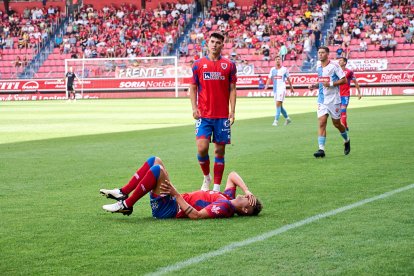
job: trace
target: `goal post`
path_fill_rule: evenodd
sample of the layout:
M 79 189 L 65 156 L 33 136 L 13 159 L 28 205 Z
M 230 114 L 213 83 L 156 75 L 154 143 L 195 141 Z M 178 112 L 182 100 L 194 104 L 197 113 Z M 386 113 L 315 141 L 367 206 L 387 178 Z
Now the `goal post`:
M 80 92 L 82 99 L 84 91 L 87 91 L 94 83 L 99 87 L 99 82 L 114 80 L 138 81 L 153 80 L 169 80 L 170 85 L 168 89 L 175 91 L 175 97 L 178 97 L 179 87 L 179 80 L 186 75 L 188 76 L 188 68 L 182 69 L 178 64 L 178 60 L 176 56 L 165 56 L 161 57 L 149 57 L 105 58 L 93 58 L 71 59 L 65 59 L 65 75 L 71 66 L 74 72 L 81 81 L 81 83 L 76 83 L 76 90 Z M 114 87 L 112 90 L 121 90 L 121 88 Z M 96 88 L 104 91 L 106 88 Z M 142 88 L 143 89 L 148 89 L 148 87 Z M 128 88 L 123 89 L 128 91 Z

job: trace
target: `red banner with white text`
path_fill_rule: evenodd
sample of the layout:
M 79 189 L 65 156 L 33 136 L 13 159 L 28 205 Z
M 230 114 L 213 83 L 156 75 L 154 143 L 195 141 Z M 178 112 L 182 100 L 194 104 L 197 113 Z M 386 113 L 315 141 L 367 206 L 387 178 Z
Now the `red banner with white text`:
M 95 99 L 118 98 L 171 98 L 175 97 L 175 91 L 142 91 L 140 92 L 92 92 L 84 94 L 83 99 Z M 39 92 L 37 93 L 0 94 L 0 101 L 8 101 L 53 100 L 66 100 L 65 92 L 43 94 Z M 389 86 L 376 86 L 374 87 L 362 87 L 361 91 L 364 96 L 384 96 L 407 95 L 414 95 L 414 88 Z M 239 97 L 249 97 L 253 98 L 264 97 L 273 97 L 273 92 L 270 90 L 244 89 L 246 90 L 238 90 L 237 93 Z M 292 97 L 310 97 L 317 96 L 318 90 L 311 90 L 304 88 L 297 88 L 294 93 L 287 92 L 287 96 Z M 188 97 L 188 92 L 180 91 L 178 97 Z M 351 88 L 351 95 L 355 95 L 355 89 Z M 76 98 L 82 98 L 79 93 Z
M 82 84 L 77 83 L 76 88 L 77 92 L 84 91 L 83 98 L 128 98 L 151 97 L 175 97 L 175 78 L 148 78 L 146 79 L 85 79 Z M 56 79 L 42 79 L 20 80 L 0 80 L 0 101 L 25 100 L 40 100 L 61 99 L 65 99 L 65 81 Z M 364 95 L 414 95 L 414 71 L 398 71 L 393 72 L 366 72 L 362 73 L 356 72 L 355 75 Z M 264 97 L 271 96 L 272 92 L 270 89 L 266 91 L 257 89 L 259 82 L 259 76 L 239 76 L 237 84 L 238 92 L 238 96 L 253 97 Z M 309 91 L 307 88 L 309 84 L 313 84 L 317 82 L 317 75 L 313 74 L 291 74 L 290 78 L 295 89 L 294 95 L 287 96 L 316 96 L 317 90 Z M 190 78 L 181 78 L 179 88 L 178 97 L 184 97 L 188 96 L 186 90 L 190 82 Z M 265 82 L 267 77 L 261 77 Z

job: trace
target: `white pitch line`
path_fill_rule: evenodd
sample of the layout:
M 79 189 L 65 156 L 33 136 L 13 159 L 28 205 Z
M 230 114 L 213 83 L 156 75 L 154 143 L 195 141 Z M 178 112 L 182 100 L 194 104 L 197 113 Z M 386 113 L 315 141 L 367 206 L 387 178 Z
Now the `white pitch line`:
M 147 274 L 152 276 L 161 275 L 179 270 L 189 266 L 195 264 L 205 261 L 214 257 L 219 256 L 244 246 L 271 238 L 292 229 L 309 224 L 320 219 L 336 215 L 374 201 L 386 198 L 398 193 L 414 188 L 414 184 L 410 184 L 410 185 L 384 193 L 380 195 L 359 201 L 355 203 L 345 206 L 323 213 L 316 215 L 294 223 L 283 226 L 279 228 L 243 241 L 232 243 L 217 250 L 206 253 L 200 255 L 172 265 L 160 268 L 157 271 Z

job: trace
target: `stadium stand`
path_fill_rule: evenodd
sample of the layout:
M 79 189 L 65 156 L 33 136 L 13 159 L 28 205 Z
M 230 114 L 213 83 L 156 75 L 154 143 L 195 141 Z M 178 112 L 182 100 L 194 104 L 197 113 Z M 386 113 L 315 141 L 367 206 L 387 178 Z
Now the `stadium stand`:
M 5 79 L 8 78 L 16 78 L 30 62 L 35 54 L 37 54 L 47 38 L 52 35 L 60 21 L 64 16 L 61 12 L 61 8 L 59 4 L 53 3 L 43 6 L 33 3 L 25 5 L 12 5 L 10 14 L 0 11 L 0 66 L 0 77 Z
M 394 1 L 388 0 L 380 2 L 376 1 L 348 0 L 343 2 L 342 7 L 342 12 L 339 16 L 334 30 L 332 30 L 327 42 L 332 53 L 329 57 L 343 56 L 352 59 L 379 58 L 386 58 L 388 61 L 388 68 L 392 70 L 414 69 L 413 62 L 410 58 L 414 52 L 413 36 L 414 30 L 414 1 Z M 347 51 L 340 51 L 338 55 L 338 49 L 347 49 Z
M 40 78 L 62 76 L 64 71 L 64 62 L 62 55 L 66 58 L 77 58 L 130 57 L 161 56 L 171 55 L 175 42 L 179 36 L 183 34 L 186 23 L 191 20 L 194 9 L 193 5 L 183 4 L 178 7 L 170 3 L 159 3 L 158 8 L 151 10 L 146 9 L 140 10 L 130 3 L 123 3 L 118 6 L 113 4 L 104 6 L 98 10 L 91 4 L 87 4 L 74 14 L 73 20 L 67 25 L 60 42 L 55 44 L 55 48 L 40 68 L 36 75 Z
M 205 55 L 207 51 L 205 34 L 211 31 L 220 31 L 228 34 L 223 54 L 238 63 L 252 63 L 255 67 L 255 73 L 261 73 L 268 72 L 273 65 L 273 60 L 275 56 L 280 54 L 285 61 L 285 65 L 289 67 L 294 72 L 299 70 L 304 58 L 303 47 L 305 40 L 310 39 L 313 30 L 320 28 L 328 11 L 318 4 L 300 5 L 299 1 L 271 1 L 267 4 L 260 1 L 249 1 L 223 2 L 217 1 L 216 5 L 212 7 L 206 12 L 204 20 L 199 19 L 194 25 L 187 40 L 188 44 L 189 54 L 195 56 Z M 188 62 L 192 59 L 185 56 L 180 59 L 181 62 Z

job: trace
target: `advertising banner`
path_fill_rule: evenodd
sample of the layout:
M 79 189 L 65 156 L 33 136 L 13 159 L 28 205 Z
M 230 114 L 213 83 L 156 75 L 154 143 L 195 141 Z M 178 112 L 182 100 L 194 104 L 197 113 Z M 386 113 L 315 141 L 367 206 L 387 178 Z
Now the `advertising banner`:
M 347 67 L 352 70 L 355 71 L 383 71 L 387 70 L 388 66 L 388 60 L 386 59 L 349 59 L 347 63 Z
M 84 94 L 83 99 L 94 99 L 117 98 L 170 98 L 175 97 L 175 91 L 146 91 L 134 92 L 114 91 L 112 92 L 92 92 Z M 0 93 L 0 101 L 13 101 L 58 100 L 66 100 L 65 92 L 41 94 L 40 92 L 37 93 L 26 93 L 12 94 Z M 406 95 L 414 95 L 414 88 L 387 86 L 377 86 L 375 87 L 362 87 L 361 91 L 364 96 L 383 96 Z M 247 89 L 245 90 L 238 90 L 237 93 L 239 97 L 250 97 L 254 98 L 263 97 L 273 97 L 273 93 L 271 89 L 265 90 Z M 287 96 L 294 97 L 301 97 L 305 96 L 310 97 L 316 97 L 318 92 L 316 89 L 312 90 L 304 88 L 297 88 L 294 93 L 287 92 Z M 188 97 L 188 92 L 184 91 L 179 92 L 179 97 Z M 351 95 L 354 96 L 356 91 L 353 87 L 351 90 Z M 77 98 L 81 98 L 80 94 L 77 94 Z
M 83 91 L 88 92 L 125 92 L 161 90 L 173 90 L 175 86 L 175 79 L 170 77 L 164 77 L 162 78 L 130 78 L 84 79 L 81 83 L 75 82 L 75 88 L 78 92 Z M 9 93 L 23 93 L 46 92 L 65 92 L 65 82 L 61 79 L 19 79 L 17 80 L 0 80 L 0 94 Z M 382 86 L 410 86 L 414 84 L 414 71 L 397 71 L 393 72 L 356 72 L 355 75 L 361 87 Z M 305 88 L 312 84 L 318 83 L 318 76 L 315 74 L 291 74 L 290 79 L 295 88 Z M 257 88 L 259 83 L 259 75 L 247 75 L 245 76 L 238 76 L 237 85 L 237 89 Z M 186 90 L 191 82 L 191 78 L 178 78 L 180 90 Z M 262 75 L 262 77 L 266 83 L 267 76 Z M 135 74 L 134 72 L 130 72 L 131 74 Z

